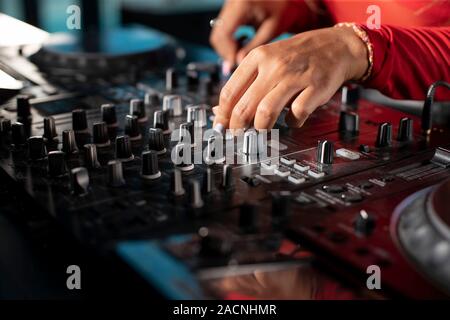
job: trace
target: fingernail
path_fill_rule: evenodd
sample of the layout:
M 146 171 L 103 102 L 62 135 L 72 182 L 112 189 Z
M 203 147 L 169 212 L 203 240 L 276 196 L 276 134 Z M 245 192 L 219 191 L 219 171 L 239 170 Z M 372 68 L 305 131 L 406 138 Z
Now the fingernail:
M 228 61 L 223 61 L 222 66 L 222 73 L 224 76 L 228 76 L 230 75 L 232 66 L 230 62 Z
M 213 114 L 217 115 L 217 112 L 219 108 L 219 106 L 216 106 L 212 108 L 212 110 Z

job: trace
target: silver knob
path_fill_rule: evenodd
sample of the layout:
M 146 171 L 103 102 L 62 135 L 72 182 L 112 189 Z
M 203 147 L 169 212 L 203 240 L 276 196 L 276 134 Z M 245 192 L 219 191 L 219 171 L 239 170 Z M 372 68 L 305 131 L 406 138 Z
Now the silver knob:
M 167 95 L 163 97 L 163 110 L 166 111 L 170 111 L 171 115 L 176 117 L 182 115 L 183 111 L 181 97 L 178 95 Z
M 244 133 L 243 149 L 243 153 L 247 155 L 254 155 L 258 153 L 258 135 L 256 131 L 254 130 L 250 130 Z
M 206 113 L 207 105 L 198 105 L 192 106 L 192 105 L 187 108 L 187 121 L 189 122 L 193 122 L 196 127 L 205 127 L 207 124 L 207 115 Z

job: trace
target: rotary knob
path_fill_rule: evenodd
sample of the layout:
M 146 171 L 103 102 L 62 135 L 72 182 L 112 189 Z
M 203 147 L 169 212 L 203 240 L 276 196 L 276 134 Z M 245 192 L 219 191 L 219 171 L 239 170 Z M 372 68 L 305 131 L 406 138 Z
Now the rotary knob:
M 256 131 L 254 130 L 249 130 L 244 133 L 243 149 L 243 153 L 246 155 L 256 155 L 258 152 L 258 135 Z
M 18 121 L 25 122 L 29 122 L 29 121 L 31 117 L 31 112 L 30 97 L 27 95 L 20 95 L 16 97 L 17 117 Z
M 114 160 L 112 160 L 107 163 L 108 168 L 108 173 L 109 185 L 113 187 L 119 187 L 125 185 L 125 181 L 123 176 L 123 172 L 122 163 L 121 161 Z
M 108 128 L 106 122 L 97 122 L 93 124 L 93 143 L 98 147 L 102 147 L 109 146 L 111 144 L 108 132 Z
M 177 88 L 178 86 L 178 75 L 175 69 L 174 68 L 170 68 L 166 70 L 165 79 L 166 85 L 166 89 L 167 91 L 171 91 Z
M 134 158 L 132 151 L 130 139 L 127 135 L 123 135 L 125 136 L 117 136 L 115 144 L 116 144 L 115 153 L 116 159 L 125 162 L 133 160 Z
M 182 115 L 183 111 L 182 105 L 181 96 L 177 95 L 167 95 L 163 97 L 163 108 L 162 106 L 163 111 L 169 111 L 172 116 L 177 117 Z
M 367 236 L 368 235 L 372 233 L 372 232 L 375 227 L 375 220 L 372 215 L 371 215 L 365 210 L 360 210 L 360 211 L 356 218 L 354 223 L 354 227 L 356 232 Z
M 357 135 L 359 131 L 359 117 L 357 113 L 351 112 L 341 111 L 339 121 L 339 131 L 342 133 L 353 135 Z
M 146 93 L 144 99 L 144 105 L 147 107 L 156 107 L 160 106 L 160 99 L 158 93 L 154 92 L 149 92 L 151 93 Z
M 112 127 L 117 126 L 116 108 L 114 104 L 104 104 L 101 106 L 102 120 L 108 125 L 106 126 Z
M 82 196 L 82 195 L 86 195 L 88 193 L 89 181 L 89 176 L 88 171 L 86 168 L 82 167 L 78 167 L 71 170 L 71 174 L 72 190 L 74 194 Z
M 142 160 L 141 175 L 142 178 L 152 180 L 161 177 L 161 172 L 159 171 L 158 160 L 158 155 L 156 151 L 152 150 L 148 151 L 144 151 L 141 156 Z
M 171 174 L 171 193 L 175 196 L 181 196 L 185 194 L 185 190 L 183 186 L 182 175 L 181 171 L 175 168 Z
M 192 146 L 195 146 L 194 133 L 194 126 L 192 122 L 186 122 L 188 123 L 184 123 L 180 124 L 179 132 L 180 130 L 179 138 L 179 142 L 188 144 Z
M 44 118 L 44 132 L 43 137 L 48 141 L 53 141 L 57 136 L 57 134 L 55 120 L 53 117 L 48 117 Z
M 44 159 L 47 155 L 47 151 L 45 143 L 44 138 L 40 136 L 35 136 L 28 138 L 28 155 L 31 161 L 32 160 L 40 160 Z
M 326 140 L 322 140 L 324 141 L 319 141 L 317 151 L 317 161 L 321 164 L 331 164 L 333 163 L 334 155 L 334 146 L 333 142 Z
M 375 147 L 380 148 L 390 147 L 392 143 L 392 126 L 389 122 L 385 122 L 381 124 L 380 123 L 378 130 L 377 139 L 375 145 Z
M 149 137 L 148 146 L 149 150 L 153 150 L 157 152 L 160 156 L 160 154 L 164 154 L 166 151 L 164 140 L 163 132 L 162 129 L 158 128 L 150 128 L 149 131 Z
M 27 137 L 25 127 L 23 123 L 19 122 L 16 122 L 11 125 L 12 143 L 15 147 L 19 147 L 26 144 L 26 141 Z
M 140 99 L 133 99 L 131 100 L 130 101 L 130 107 L 129 114 L 132 115 L 136 116 L 139 122 L 145 122 L 147 121 L 147 117 L 145 107 L 144 101 Z
M 88 125 L 87 120 L 86 111 L 82 109 L 76 109 L 72 111 L 72 127 L 75 132 L 83 132 L 87 130 L 88 129 Z
M 207 106 L 205 105 L 198 105 L 194 106 L 188 106 L 187 109 L 187 122 L 193 122 L 195 127 L 205 127 L 207 124 L 207 116 L 206 112 Z
M 349 85 L 351 86 L 346 86 L 342 87 L 341 96 L 341 100 L 342 104 L 349 106 L 356 107 L 358 103 L 360 96 L 360 91 L 359 87 L 354 85 Z
M 0 119 L 0 135 L 6 135 L 11 129 L 11 120 L 9 119 Z
M 65 156 L 64 152 L 60 151 L 52 151 L 48 153 L 48 172 L 51 177 L 58 177 L 67 174 L 67 168 L 65 160 Z
M 83 146 L 85 151 L 84 158 L 86 167 L 93 169 L 100 168 L 101 166 L 98 160 L 97 153 L 97 148 L 95 144 L 87 144 Z
M 168 118 L 168 111 L 165 111 L 159 110 L 154 112 L 154 116 L 153 127 L 162 129 L 163 133 L 165 134 L 170 133 Z
M 405 117 L 400 120 L 399 125 L 397 139 L 397 141 L 404 142 L 412 141 L 413 139 L 413 121 L 411 118 Z
M 138 121 L 138 117 L 134 115 L 126 115 L 125 120 L 125 134 L 128 135 L 131 140 L 138 140 L 142 138 L 142 136 L 140 132 Z
M 192 160 L 192 153 L 190 148 L 191 148 L 190 144 L 178 143 L 175 147 L 173 151 L 173 155 L 175 160 L 175 164 L 178 169 L 182 171 L 190 171 L 194 169 L 194 164 Z
M 62 145 L 62 150 L 64 153 L 69 155 L 78 153 L 80 151 L 79 150 L 76 143 L 75 134 L 73 130 L 64 130 L 62 133 L 63 144 Z
M 230 165 L 225 165 L 223 166 L 222 181 L 222 186 L 225 190 L 229 190 L 233 189 L 234 185 L 234 181 L 232 171 L 232 169 Z

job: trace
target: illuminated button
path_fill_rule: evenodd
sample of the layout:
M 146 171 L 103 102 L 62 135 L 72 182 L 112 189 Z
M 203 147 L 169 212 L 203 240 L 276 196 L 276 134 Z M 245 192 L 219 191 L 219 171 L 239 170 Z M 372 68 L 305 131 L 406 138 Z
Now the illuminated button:
M 357 160 L 360 158 L 360 154 L 356 152 L 343 148 L 341 148 L 337 150 L 336 151 L 337 156 L 351 160 Z
M 277 167 L 279 168 L 275 169 L 275 174 L 281 177 L 286 177 L 290 175 L 290 170 L 288 168 L 282 167 Z
M 297 160 L 286 157 L 281 157 L 280 160 L 283 164 L 290 166 L 294 164 L 296 161 Z
M 305 172 L 309 170 L 310 168 L 310 166 L 308 165 L 297 162 L 297 163 L 294 164 L 294 169 L 297 170 L 301 172 Z
M 295 174 L 291 174 L 288 178 L 289 181 L 295 184 L 301 184 L 305 182 L 306 181 L 305 177 L 302 176 L 298 174 L 294 173 Z
M 320 172 L 316 170 L 312 169 L 308 170 L 308 175 L 316 179 L 317 179 L 321 178 L 325 176 L 325 173 L 324 172 Z

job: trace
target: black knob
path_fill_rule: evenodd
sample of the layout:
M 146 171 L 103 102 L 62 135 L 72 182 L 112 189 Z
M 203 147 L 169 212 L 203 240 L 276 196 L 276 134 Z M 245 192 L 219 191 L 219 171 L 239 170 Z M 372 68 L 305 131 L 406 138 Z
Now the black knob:
M 16 147 L 18 147 L 25 144 L 26 142 L 27 137 L 25 127 L 23 123 L 19 122 L 16 122 L 11 125 L 12 140 L 12 144 Z
M 193 146 L 195 145 L 194 136 L 194 124 L 191 122 L 188 122 L 180 124 L 179 131 L 180 131 L 179 140 L 180 143 L 185 143 L 190 145 Z
M 31 112 L 30 97 L 27 95 L 18 95 L 16 99 L 17 113 L 17 117 L 18 121 L 21 121 L 28 122 L 31 116 Z
M 107 123 L 105 122 L 97 122 L 93 124 L 93 143 L 98 147 L 110 146 L 110 139 L 109 137 Z
M 79 152 L 79 150 L 76 143 L 75 134 L 73 130 L 64 130 L 62 133 L 63 144 L 62 145 L 62 151 L 66 154 L 70 155 L 71 154 L 75 154 Z
M 340 115 L 339 124 L 339 131 L 346 134 L 357 135 L 359 131 L 359 117 L 357 113 L 351 112 L 341 111 Z
M 256 204 L 252 203 L 245 203 L 240 207 L 239 220 L 239 226 L 241 230 L 247 233 L 250 233 L 255 231 L 256 227 L 256 223 L 257 217 L 258 207 Z
M 138 140 L 142 138 L 139 128 L 138 121 L 138 117 L 134 115 L 126 115 L 125 122 L 125 134 L 129 136 L 131 140 Z
M 413 139 L 413 121 L 411 118 L 405 117 L 400 120 L 399 125 L 397 139 L 397 141 L 405 142 L 412 141 Z
M 72 127 L 74 131 L 81 132 L 86 131 L 88 127 L 86 112 L 85 110 L 81 109 L 76 109 L 72 111 Z
M 144 98 L 144 102 L 145 106 L 152 107 L 156 107 L 160 106 L 161 103 L 160 100 L 158 93 L 154 92 L 150 92 L 152 93 L 146 93 Z
M 166 82 L 166 90 L 169 91 L 176 89 L 178 86 L 178 75 L 175 69 L 174 68 L 170 68 L 166 70 L 165 78 Z
M 116 147 L 115 151 L 116 159 L 123 161 L 129 161 L 134 159 L 134 154 L 133 156 L 130 139 L 127 135 L 123 135 L 125 136 L 120 136 L 116 137 Z
M 169 127 L 169 111 L 165 111 L 159 110 L 154 112 L 154 118 L 153 127 L 162 129 L 163 133 L 168 133 L 170 132 Z
M 171 193 L 175 196 L 179 196 L 184 195 L 185 191 L 183 186 L 182 175 L 181 171 L 180 170 L 175 168 L 171 174 Z
M 149 131 L 149 139 L 148 144 L 149 150 L 154 150 L 159 154 L 164 154 L 166 151 L 164 140 L 164 137 L 162 129 L 158 128 L 150 128 Z
M 125 185 L 125 181 L 123 175 L 122 161 L 112 160 L 110 160 L 107 165 L 108 167 L 108 171 L 109 185 L 113 187 L 119 187 Z
M 108 126 L 112 127 L 117 125 L 116 109 L 115 105 L 111 104 L 103 104 L 101 107 L 102 119 L 107 125 Z
M 272 216 L 276 219 L 283 219 L 289 214 L 291 198 L 291 192 L 289 191 L 279 191 L 281 192 L 276 192 L 272 193 Z
M 148 150 L 150 151 L 145 151 L 143 152 L 141 157 L 142 159 L 141 176 L 146 179 L 150 179 L 150 180 L 159 178 L 161 176 L 161 172 L 159 170 L 158 160 L 158 156 L 157 152 L 153 150 Z
M 194 164 L 192 160 L 193 152 L 191 152 L 191 144 L 179 143 L 174 147 L 173 154 L 175 161 L 175 163 L 176 167 L 182 171 L 190 171 L 194 169 Z
M 48 141 L 53 141 L 57 135 L 55 120 L 53 117 L 47 117 L 45 118 L 44 119 L 44 132 L 43 137 Z
M 203 208 L 204 204 L 202 197 L 201 188 L 201 184 L 196 180 L 193 180 L 189 181 L 189 194 L 190 204 L 191 208 L 196 209 Z
M 57 177 L 65 175 L 67 172 L 67 168 L 65 160 L 65 156 L 64 152 L 60 151 L 52 151 L 48 153 L 48 172 L 51 177 Z
M 356 232 L 364 235 L 368 235 L 372 233 L 372 232 L 375 227 L 375 220 L 372 215 L 371 215 L 364 210 L 360 210 L 360 211 L 356 218 L 354 223 L 354 227 Z
M 223 166 L 222 183 L 222 187 L 226 190 L 231 190 L 234 186 L 234 181 L 232 173 L 232 169 L 230 165 L 225 165 Z
M 95 144 L 86 144 L 85 146 L 84 144 L 85 155 L 84 153 L 85 166 L 91 169 L 94 169 L 102 167 L 101 166 L 98 160 L 97 153 L 97 149 Z
M 143 122 L 147 121 L 147 117 L 146 112 L 144 101 L 140 99 L 133 99 L 131 100 L 130 101 L 130 107 L 129 114 L 132 115 L 136 116 L 139 122 Z
M 214 189 L 214 174 L 212 169 L 211 168 L 207 168 L 203 175 L 203 184 L 202 186 L 203 192 L 207 194 L 212 192 Z
M 40 160 L 44 159 L 47 155 L 47 151 L 45 143 L 44 138 L 40 136 L 35 136 L 28 138 L 28 155 L 31 161 L 32 160 Z
M 82 167 L 78 167 L 71 170 L 71 174 L 72 190 L 74 194 L 79 195 L 83 195 L 87 194 L 89 185 L 89 176 L 88 171 L 86 168 Z
M 326 140 L 322 140 L 324 141 L 319 141 L 318 145 L 317 154 L 317 161 L 322 164 L 331 164 L 333 163 L 334 155 L 334 147 L 333 142 Z
M 391 146 L 392 142 L 392 126 L 390 123 L 386 122 L 379 125 L 376 143 L 375 142 L 375 147 L 380 148 L 388 147 Z
M 11 120 L 9 119 L 0 119 L 0 135 L 6 135 L 11 129 Z
M 342 93 L 341 100 L 342 104 L 353 107 L 356 107 L 358 103 L 360 96 L 360 90 L 358 86 L 352 85 L 348 85 L 350 86 L 344 86 L 342 89 Z

